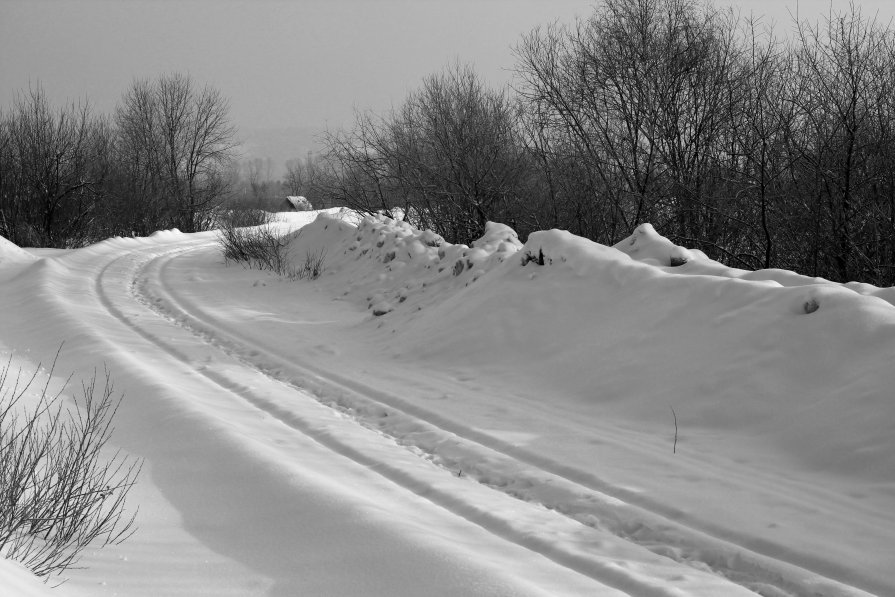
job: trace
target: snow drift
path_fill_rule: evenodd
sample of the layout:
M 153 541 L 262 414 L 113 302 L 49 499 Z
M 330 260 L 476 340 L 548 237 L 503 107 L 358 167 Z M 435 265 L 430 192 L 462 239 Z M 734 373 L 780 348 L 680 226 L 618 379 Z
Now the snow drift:
M 363 325 L 386 357 L 410 373 L 418 370 L 461 383 L 445 395 L 457 412 L 475 411 L 487 433 L 503 426 L 526 456 L 598 487 L 607 482 L 615 495 L 704 531 L 884 593 L 893 587 L 888 567 L 893 539 L 884 529 L 895 491 L 895 368 L 895 311 L 892 291 L 863 284 L 840 284 L 778 270 L 748 272 L 711 261 L 702 252 L 676 246 L 645 223 L 613 248 L 557 230 L 532 233 L 523 246 L 508 227 L 493 223 L 473 246 L 451 245 L 436 235 L 384 217 L 368 217 L 355 226 L 323 214 L 290 239 L 294 258 L 325 249 L 326 270 L 316 287 L 369 310 Z M 543 492 L 527 489 L 501 476 L 497 482 L 532 500 L 544 501 Z M 519 412 L 542 411 L 542 431 L 519 423 Z M 518 406 L 487 407 L 493 392 L 519 397 Z M 568 497 L 544 503 L 563 511 L 577 511 Z M 474 467 L 476 460 L 441 456 L 454 467 Z M 716 555 L 703 560 L 722 569 L 731 565 Z M 631 453 L 651 454 L 640 466 Z M 707 558 L 684 550 L 679 559 Z M 766 595 L 780 594 L 752 586 Z
M 297 262 L 308 252 L 326 250 L 326 272 L 321 283 L 371 311 L 371 325 L 388 328 L 394 353 L 434 362 L 476 364 L 542 390 L 545 402 L 560 393 L 574 400 L 580 408 L 636 421 L 668 424 L 672 407 L 686 430 L 697 428 L 718 431 L 731 441 L 742 438 L 775 446 L 779 456 L 813 469 L 879 482 L 895 478 L 895 372 L 891 366 L 895 350 L 895 309 L 887 299 L 892 290 L 854 284 L 843 285 L 776 270 L 752 272 L 733 269 L 708 259 L 702 252 L 676 246 L 646 224 L 612 248 L 557 230 L 533 233 L 524 247 L 509 227 L 489 222 L 485 235 L 471 246 L 449 244 L 437 235 L 382 216 L 364 218 L 356 227 L 330 214 L 323 214 L 292 237 L 290 249 Z
M 8 264 L 25 263 L 35 260 L 35 257 L 0 235 L 0 265 Z

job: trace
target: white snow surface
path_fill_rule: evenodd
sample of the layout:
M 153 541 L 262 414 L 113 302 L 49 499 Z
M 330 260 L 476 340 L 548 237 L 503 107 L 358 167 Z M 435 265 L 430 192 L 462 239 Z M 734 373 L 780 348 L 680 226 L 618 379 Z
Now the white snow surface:
M 23 566 L 16 562 L 0 558 L 0 583 L 5 595 L 20 597 L 47 597 L 57 594 L 49 585 L 42 582 Z
M 7 264 L 25 263 L 35 260 L 36 258 L 10 241 L 0 236 L 0 266 Z
M 289 279 L 223 261 L 214 233 L 159 232 L 145 239 L 113 239 L 76 251 L 31 254 L 0 240 L 0 356 L 27 371 L 50 359 L 64 340 L 56 374 L 86 376 L 106 364 L 124 398 L 111 445 L 147 463 L 130 502 L 139 506 L 138 533 L 124 544 L 88 552 L 56 595 L 445 595 L 820 596 L 895 595 L 895 296 L 892 289 L 830 282 L 778 270 L 749 271 L 727 268 L 698 251 L 676 246 L 646 223 L 613 248 L 555 230 L 533 233 L 524 245 L 507 226 L 489 222 L 484 237 L 467 248 L 392 219 L 336 209 L 280 215 L 294 268 L 323 255 L 324 273 L 317 279 Z M 0 565 L 0 594 L 43 595 L 17 567 Z

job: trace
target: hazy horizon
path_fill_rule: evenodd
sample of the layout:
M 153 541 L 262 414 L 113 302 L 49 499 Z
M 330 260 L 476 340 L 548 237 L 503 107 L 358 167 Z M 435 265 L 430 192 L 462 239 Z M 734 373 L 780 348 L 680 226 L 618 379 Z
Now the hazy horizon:
M 584 0 L 459 0 L 446 3 L 434 0 L 316 0 L 284 1 L 140 0 L 117 2 L 110 0 L 0 0 L 0 109 L 10 105 L 15 93 L 39 82 L 53 103 L 87 98 L 99 112 L 109 113 L 135 78 L 151 78 L 178 71 L 217 88 L 230 100 L 232 120 L 245 139 L 261 146 L 263 131 L 338 129 L 351 123 L 355 109 L 381 111 L 396 105 L 427 76 L 454 62 L 473 64 L 482 79 L 495 87 L 510 83 L 513 64 L 512 46 L 534 27 L 554 22 L 569 23 L 592 14 L 594 3 Z M 744 14 L 764 15 L 782 36 L 788 28 L 790 11 L 814 20 L 831 7 L 829 1 L 763 0 L 718 0 L 716 7 L 734 6 Z M 867 16 L 878 12 L 881 21 L 891 21 L 895 7 L 881 0 L 857 2 Z M 295 140 L 296 158 L 310 150 L 307 140 Z M 848 1 L 835 0 L 834 9 L 841 9 Z M 274 155 L 278 169 L 285 157 Z

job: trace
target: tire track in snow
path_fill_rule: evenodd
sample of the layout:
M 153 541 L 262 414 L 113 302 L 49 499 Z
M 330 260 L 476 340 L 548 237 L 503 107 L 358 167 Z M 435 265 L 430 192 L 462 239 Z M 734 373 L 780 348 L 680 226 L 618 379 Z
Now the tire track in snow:
M 720 577 L 684 566 L 670 559 L 659 557 L 638 546 L 617 540 L 613 535 L 583 525 L 537 504 L 528 504 L 481 484 L 458 478 L 396 443 L 379 431 L 365 428 L 368 437 L 357 443 L 354 431 L 345 432 L 346 426 L 357 429 L 357 422 L 297 388 L 261 371 L 197 334 L 182 321 L 173 329 L 186 330 L 198 343 L 214 345 L 224 358 L 214 360 L 214 364 L 196 363 L 189 352 L 149 330 L 145 315 L 161 316 L 171 323 L 171 317 L 149 301 L 135 301 L 139 274 L 184 252 L 206 248 L 207 243 L 197 246 L 183 246 L 166 250 L 162 255 L 122 255 L 105 264 L 95 282 L 95 290 L 103 306 L 112 316 L 134 332 L 222 389 L 331 450 L 362 465 L 410 491 L 485 529 L 496 536 L 537 553 L 563 566 L 630 595 L 649 597 L 670 597 L 682 595 L 744 595 L 752 593 Z M 251 387 L 241 380 L 247 373 L 264 374 L 264 380 L 255 379 Z M 301 413 L 289 407 L 302 398 Z M 129 280 L 130 294 L 118 296 Z
M 297 558 L 291 557 L 290 541 L 310 526 L 312 532 L 344 533 L 359 544 L 338 545 L 345 539 L 320 540 L 337 565 L 343 552 L 358 559 L 361 568 L 379 563 L 397 581 L 378 581 L 379 568 L 372 570 L 370 582 L 342 594 L 395 595 L 381 588 L 408 587 L 405 577 L 439 584 L 431 589 L 437 595 L 476 594 L 517 595 L 595 595 L 614 597 L 620 594 L 583 576 L 566 572 L 545 559 L 523 556 L 524 567 L 511 560 L 519 557 L 524 548 L 492 540 L 484 530 L 446 524 L 442 508 L 422 508 L 423 514 L 378 516 L 379 506 L 358 499 L 358 506 L 340 507 L 340 492 L 308 490 L 308 486 L 330 487 L 315 480 L 323 463 L 336 469 L 340 484 L 368 482 L 372 495 L 393 497 L 398 503 L 422 505 L 410 491 L 396 492 L 373 471 L 341 457 L 198 374 L 188 365 L 146 340 L 154 334 L 135 334 L 134 328 L 107 309 L 111 305 L 120 315 L 136 317 L 140 326 L 173 341 L 186 339 L 193 349 L 210 351 L 189 333 L 129 300 L 130 276 L 109 276 L 122 248 L 135 266 L 140 259 L 149 259 L 156 248 L 121 240 L 104 243 L 70 256 L 40 262 L 20 275 L 8 289 L 15 303 L 33 303 L 15 335 L 66 337 L 68 353 L 81 349 L 76 361 L 92 363 L 97 354 L 109 356 L 112 366 L 122 365 L 140 391 L 156 393 L 125 408 L 131 429 L 139 428 L 135 444 L 128 435 L 122 445 L 139 453 L 161 458 L 165 466 L 153 469 L 168 481 L 159 485 L 189 520 L 186 527 L 204 545 L 276 580 L 269 595 L 294 595 L 297 586 L 302 586 L 301 571 L 309 562 L 300 555 L 309 548 L 306 541 L 296 545 Z M 480 567 L 472 556 L 456 557 L 465 541 L 476 542 L 482 546 L 472 552 L 490 563 Z M 441 538 L 432 543 L 414 538 L 430 519 Z M 363 547 L 391 537 L 387 550 L 367 555 Z M 309 454 L 318 468 L 292 464 L 297 454 Z M 487 572 L 484 579 L 462 580 L 463 572 Z M 100 267 L 110 285 L 106 294 L 96 277 Z M 350 570 L 347 583 L 335 581 L 338 587 L 350 586 L 357 573 Z M 519 582 L 503 571 L 522 569 Z M 42 342 L 20 342 L 21 347 L 38 347 Z M 147 435 L 142 428 L 147 424 L 158 429 Z M 332 418 L 332 409 L 318 408 Z M 252 574 L 246 587 L 259 579 Z M 239 519 L 235 525 L 220 522 Z M 457 561 L 459 568 L 444 564 Z
M 592 475 L 561 464 L 431 412 L 396 396 L 388 395 L 328 371 L 319 371 L 286 359 L 201 312 L 199 305 L 185 305 L 167 279 L 167 268 L 178 255 L 172 252 L 147 263 L 136 273 L 132 293 L 148 307 L 245 364 L 304 393 L 310 385 L 314 399 L 342 410 L 366 427 L 389 436 L 441 466 L 454 470 L 458 461 L 473 454 L 484 464 L 462 471 L 487 486 L 526 501 L 541 504 L 580 523 L 609 532 L 626 541 L 646 547 L 663 556 L 721 576 L 764 595 L 829 596 L 869 595 L 863 591 L 840 583 L 779 558 L 761 553 L 761 549 L 781 551 L 778 546 L 753 545 L 759 552 L 737 544 L 735 540 L 674 521 L 675 510 L 652 504 L 631 503 L 630 492 L 614 487 Z M 798 558 L 800 554 L 782 554 Z

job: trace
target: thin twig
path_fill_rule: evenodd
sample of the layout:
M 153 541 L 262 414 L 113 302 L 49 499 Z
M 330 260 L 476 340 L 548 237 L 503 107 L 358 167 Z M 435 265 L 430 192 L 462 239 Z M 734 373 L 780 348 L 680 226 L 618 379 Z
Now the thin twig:
M 676 414 L 674 408 L 670 407 L 673 415 L 674 421 L 675 431 L 674 438 L 673 453 L 676 453 L 676 447 L 678 439 L 678 424 Z

